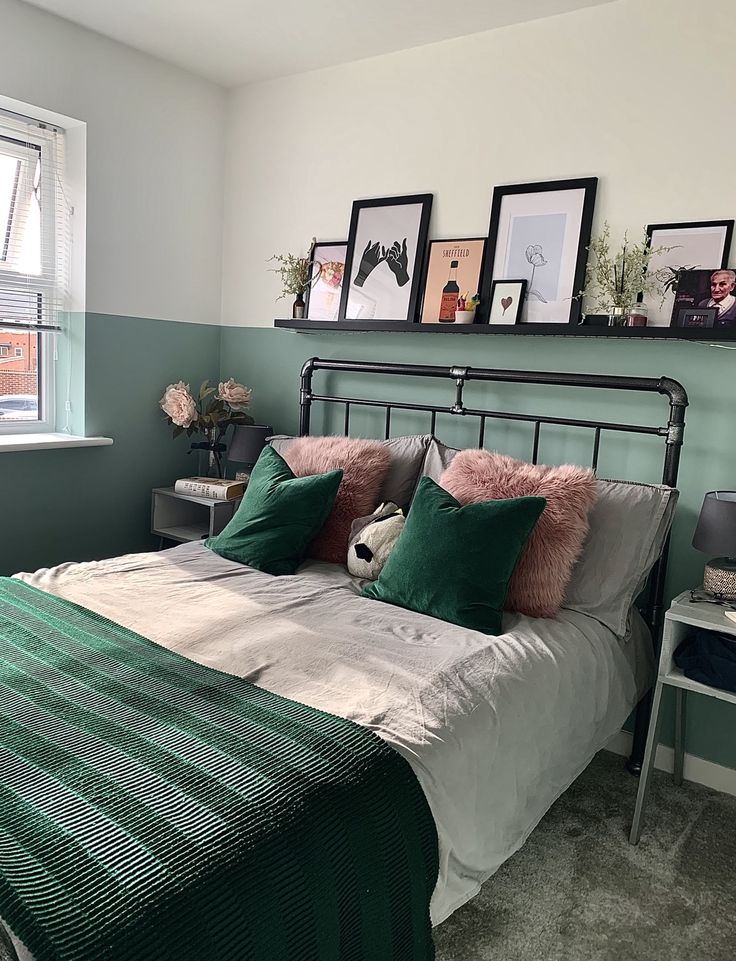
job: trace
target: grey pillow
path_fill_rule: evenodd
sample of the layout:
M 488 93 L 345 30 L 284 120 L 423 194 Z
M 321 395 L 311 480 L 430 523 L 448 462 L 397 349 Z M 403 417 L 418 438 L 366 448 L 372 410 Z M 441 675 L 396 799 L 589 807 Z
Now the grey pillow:
M 596 618 L 620 637 L 627 635 L 629 614 L 634 601 L 643 588 L 650 570 L 661 554 L 670 529 L 679 492 L 669 487 L 632 482 L 598 479 L 598 499 L 588 515 L 589 533 L 566 590 L 564 607 Z M 422 476 L 429 476 L 437 482 L 458 451 L 433 438 L 427 450 L 422 470 Z
M 421 476 L 428 476 L 437 483 L 439 483 L 441 475 L 448 466 L 459 451 L 454 448 L 448 447 L 434 437 L 432 437 L 429 443 L 425 456 L 421 471 Z
M 589 514 L 589 533 L 567 588 L 563 607 L 592 616 L 606 625 L 620 637 L 626 636 L 631 606 L 643 588 L 650 570 L 661 554 L 670 528 L 679 494 L 677 490 L 666 486 L 600 479 L 598 498 Z
M 382 442 L 390 451 L 391 463 L 379 495 L 379 501 L 392 502 L 405 509 L 411 500 L 431 437 L 427 434 L 391 438 Z M 296 438 L 289 435 L 273 435 L 267 442 L 282 456 L 289 446 Z

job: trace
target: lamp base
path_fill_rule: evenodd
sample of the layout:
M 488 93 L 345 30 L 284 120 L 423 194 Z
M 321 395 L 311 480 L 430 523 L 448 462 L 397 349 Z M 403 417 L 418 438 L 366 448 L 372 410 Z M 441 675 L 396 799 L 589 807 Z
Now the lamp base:
M 731 597 L 736 596 L 736 558 L 720 557 L 709 561 L 704 570 L 703 586 L 706 591 L 723 596 Z

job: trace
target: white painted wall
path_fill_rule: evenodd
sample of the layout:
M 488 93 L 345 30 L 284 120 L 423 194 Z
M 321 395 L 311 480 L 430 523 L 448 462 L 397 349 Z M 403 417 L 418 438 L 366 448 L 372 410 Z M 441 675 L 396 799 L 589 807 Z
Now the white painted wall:
M 237 89 L 230 94 L 226 158 L 223 302 L 225 324 L 267 326 L 290 309 L 287 301 L 274 302 L 279 292 L 277 276 L 267 273 L 266 258 L 275 252 L 306 251 L 310 238 L 341 239 L 347 235 L 352 200 L 363 197 L 430 191 L 435 195 L 431 237 L 486 236 L 493 184 L 599 175 L 597 224 L 607 217 L 615 232 L 663 221 L 711 219 L 736 216 L 736 187 L 732 159 L 736 143 L 728 102 L 736 87 L 732 0 L 620 0 L 611 4 L 351 64 Z
M 222 224 L 222 167 L 225 95 L 222 88 L 16 0 L 0 0 L 0 95 L 79 119 L 87 124 L 87 218 L 86 307 L 88 311 L 194 322 L 220 322 Z

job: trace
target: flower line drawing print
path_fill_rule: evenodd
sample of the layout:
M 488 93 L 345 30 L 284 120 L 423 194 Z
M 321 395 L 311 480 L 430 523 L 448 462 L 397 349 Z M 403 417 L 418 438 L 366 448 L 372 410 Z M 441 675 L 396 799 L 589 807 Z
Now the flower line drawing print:
M 546 266 L 549 262 L 544 258 L 542 245 L 538 244 L 528 245 L 525 252 L 526 260 L 532 267 L 531 278 L 529 284 L 528 297 L 535 297 L 544 303 L 548 303 L 547 299 L 537 290 L 533 287 L 536 268 Z

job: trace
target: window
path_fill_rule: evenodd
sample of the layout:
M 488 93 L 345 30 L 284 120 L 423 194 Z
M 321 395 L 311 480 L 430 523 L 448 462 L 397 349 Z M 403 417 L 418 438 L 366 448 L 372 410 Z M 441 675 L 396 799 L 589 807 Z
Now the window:
M 64 132 L 52 126 L 0 110 L 0 338 L 0 433 L 55 429 L 53 368 L 54 340 L 61 330 L 65 303 L 70 245 L 69 221 L 63 181 Z

